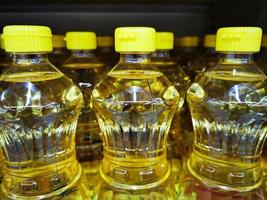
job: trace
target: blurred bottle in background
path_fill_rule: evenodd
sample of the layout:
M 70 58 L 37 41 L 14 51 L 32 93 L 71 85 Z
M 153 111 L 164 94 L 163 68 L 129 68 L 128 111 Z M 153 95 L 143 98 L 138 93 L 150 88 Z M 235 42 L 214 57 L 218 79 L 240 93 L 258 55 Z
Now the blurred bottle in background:
M 102 141 L 100 138 L 100 129 L 94 112 L 90 106 L 91 94 L 94 87 L 106 73 L 103 65 L 95 55 L 95 49 L 97 48 L 96 41 L 96 36 L 94 32 L 67 32 L 66 37 L 67 49 L 71 50 L 71 55 L 62 66 L 61 70 L 79 87 L 83 94 L 83 101 L 84 103 L 79 117 L 76 135 L 76 150 L 77 158 L 82 165 L 88 180 L 90 187 L 94 186 L 96 177 L 100 163 L 102 159 Z
M 174 47 L 170 52 L 171 57 L 176 60 L 179 53 L 180 47 L 180 43 L 181 37 L 177 37 L 179 36 L 175 37 L 174 42 Z
M 5 50 L 4 40 L 3 38 L 3 34 L 1 34 L 0 37 L 0 75 L 4 70 L 4 69 L 8 67 L 11 64 L 12 60 L 10 56 Z
M 109 36 L 98 36 L 97 39 L 97 46 L 96 55 L 99 60 L 103 63 L 107 71 L 108 71 L 114 67 L 115 65 L 119 60 L 119 54 L 115 52 L 114 45 L 114 41 L 113 37 Z
M 189 74 L 189 71 L 200 52 L 199 46 L 199 42 L 200 40 L 198 36 L 185 36 L 183 37 L 180 38 L 179 46 L 180 44 L 179 52 L 177 56 L 177 62 L 182 68 L 185 72 L 187 74 Z M 191 76 L 190 78 L 192 78 Z
M 67 49 L 66 48 L 66 43 L 64 39 L 65 36 L 63 35 L 53 35 L 52 38 L 53 50 L 50 54 L 49 52 L 49 58 L 50 62 L 58 68 L 61 68 L 62 64 L 65 62 L 69 55 L 69 53 Z
M 181 68 L 170 55 L 170 51 L 173 49 L 174 39 L 173 33 L 169 32 L 156 32 L 156 51 L 152 54 L 151 58 L 153 65 L 157 67 L 171 82 L 176 88 L 180 95 L 179 108 L 175 114 L 171 125 L 168 137 L 167 144 L 168 151 L 167 152 L 167 156 L 172 166 L 172 173 L 173 173 L 172 177 L 175 183 L 178 181 L 180 174 L 181 169 L 182 171 L 183 165 L 183 159 L 182 159 L 185 154 L 183 147 L 183 129 L 181 125 L 181 119 L 180 112 L 182 108 L 187 90 L 190 85 L 190 79 Z
M 214 34 L 209 34 L 204 36 L 204 51 L 201 55 L 197 57 L 192 66 L 189 70 L 189 76 L 194 80 L 197 75 L 202 76 L 200 75 L 212 66 L 214 66 L 218 61 L 218 55 L 215 50 L 216 39 L 216 35 Z

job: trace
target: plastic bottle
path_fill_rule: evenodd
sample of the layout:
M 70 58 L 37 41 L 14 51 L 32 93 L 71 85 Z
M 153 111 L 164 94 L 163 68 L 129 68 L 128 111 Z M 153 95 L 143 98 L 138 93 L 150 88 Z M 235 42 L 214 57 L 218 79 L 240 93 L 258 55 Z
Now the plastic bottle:
M 215 65 L 218 61 L 218 55 L 215 50 L 216 39 L 216 35 L 210 34 L 204 36 L 204 47 L 205 49 L 203 53 L 198 57 L 197 57 L 192 66 L 189 70 L 189 76 L 194 80 L 197 75 L 201 76 L 206 70 Z
M 187 99 L 191 112 L 194 129 L 194 149 L 188 162 L 188 168 L 191 175 L 208 188 L 231 195 L 244 194 L 260 188 L 263 182 L 262 170 L 260 164 L 261 151 L 266 137 L 267 112 L 266 95 L 266 77 L 253 61 L 253 54 L 260 50 L 261 35 L 262 33 L 261 29 L 256 27 L 234 27 L 230 28 L 222 28 L 217 31 L 216 50 L 221 53 L 220 58 L 217 64 L 203 74 L 203 76 L 196 82 L 192 84 L 187 93 Z M 254 199 L 250 197 L 246 199 Z
M 52 38 L 53 50 L 49 55 L 49 59 L 53 65 L 54 65 L 59 68 L 62 66 L 62 65 L 66 60 L 69 56 L 69 53 L 66 48 L 66 43 L 64 39 L 64 35 L 53 35 Z
M 180 46 L 179 53 L 177 57 L 177 62 L 188 75 L 189 73 L 189 71 L 198 55 L 199 55 L 199 37 L 195 36 L 185 36 L 180 38 Z
M 97 48 L 96 55 L 98 59 L 102 62 L 107 70 L 108 71 L 113 67 L 115 66 L 119 59 L 119 54 L 116 53 L 114 49 L 114 41 L 113 37 L 109 36 L 98 36 L 97 39 Z
M 183 146 L 183 129 L 181 123 L 183 116 L 181 116 L 181 109 L 183 105 L 186 93 L 190 85 L 190 79 L 181 68 L 170 55 L 170 51 L 173 49 L 174 39 L 173 33 L 169 32 L 156 32 L 156 52 L 152 53 L 151 59 L 153 63 L 172 83 L 176 88 L 180 95 L 180 104 L 179 109 L 174 116 L 170 129 L 168 136 L 168 149 L 167 156 L 170 161 L 172 165 L 173 176 L 172 177 L 176 183 L 179 178 L 180 172 L 183 167 L 183 159 L 182 159 L 185 154 Z
M 1 187 L 2 189 L 1 200 L 20 199 L 20 200 L 59 199 L 80 199 L 91 199 L 82 181 L 82 169 L 76 159 L 74 142 L 76 125 L 78 117 L 82 104 L 82 95 L 78 87 L 73 84 L 72 81 L 50 64 L 47 53 L 52 51 L 51 31 L 48 27 L 42 26 L 5 26 L 3 32 L 6 51 L 12 55 L 12 63 L 1 76 L 0 91 L 0 139 L 4 154 L 4 159 L 5 163 L 3 167 L 4 177 Z
M 68 77 L 72 79 L 75 84 L 79 87 L 83 94 L 84 104 L 81 111 L 78 122 L 76 136 L 76 153 L 78 159 L 82 165 L 90 187 L 94 186 L 96 177 L 98 170 L 100 162 L 102 159 L 102 142 L 100 138 L 100 131 L 99 127 L 94 111 L 90 107 L 91 91 L 92 93 L 93 88 L 101 79 L 105 73 L 103 65 L 95 56 L 96 42 L 96 36 L 94 32 L 68 32 L 66 35 L 67 49 L 71 50 L 71 55 L 62 66 L 62 70 Z
M 4 70 L 4 69 L 8 67 L 11 63 L 11 59 L 9 55 L 6 53 L 4 44 L 3 35 L 2 33 L 0 36 L 0 75 Z
M 159 70 L 152 65 L 150 58 L 150 53 L 155 51 L 155 29 L 147 27 L 123 27 L 115 29 L 115 50 L 121 54 L 119 63 L 110 71 L 105 79 L 94 88 L 92 95 L 92 103 L 97 115 L 103 135 L 104 151 L 104 158 L 100 167 L 100 179 L 94 191 L 94 199 L 134 199 L 138 200 L 145 199 L 177 199 L 174 186 L 169 181 L 171 170 L 166 158 L 166 141 L 171 121 L 179 103 L 179 94 L 175 88 Z

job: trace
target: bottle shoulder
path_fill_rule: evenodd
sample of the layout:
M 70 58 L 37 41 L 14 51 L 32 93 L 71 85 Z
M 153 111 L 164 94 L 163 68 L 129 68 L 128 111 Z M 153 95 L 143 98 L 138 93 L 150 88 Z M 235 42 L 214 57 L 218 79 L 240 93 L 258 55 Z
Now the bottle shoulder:
M 79 89 L 71 80 L 61 73 L 55 72 L 48 72 L 26 72 L 12 73 L 8 74 L 4 73 L 1 75 L 0 90 L 1 90 L 0 97 L 0 103 L 1 107 L 12 107 L 16 109 L 26 107 L 32 107 L 38 109 L 44 109 L 53 107 L 59 109 L 58 111 L 62 109 L 67 105 L 77 105 L 81 104 L 82 100 L 82 95 Z
M 194 83 L 190 87 L 188 91 L 188 101 L 207 102 L 215 102 L 219 105 L 232 104 L 241 104 L 245 105 L 258 103 L 260 105 L 266 104 L 267 92 L 267 78 L 265 75 L 255 64 L 251 63 L 246 65 L 243 64 L 226 66 L 223 64 L 219 64 L 203 73 L 203 75 Z

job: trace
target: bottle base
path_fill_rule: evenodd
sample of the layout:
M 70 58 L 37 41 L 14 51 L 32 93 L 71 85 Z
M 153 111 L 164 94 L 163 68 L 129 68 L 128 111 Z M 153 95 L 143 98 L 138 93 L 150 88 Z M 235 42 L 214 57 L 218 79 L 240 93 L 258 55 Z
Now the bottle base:
M 262 171 L 260 165 L 248 166 L 244 166 L 238 165 L 232 162 L 227 163 L 223 162 L 218 159 L 214 160 L 208 159 L 207 157 L 203 158 L 202 154 L 194 151 L 191 155 L 187 162 L 187 167 L 191 175 L 210 188 L 215 188 L 219 190 L 225 191 L 242 192 L 251 191 L 258 188 L 263 184 L 263 180 Z

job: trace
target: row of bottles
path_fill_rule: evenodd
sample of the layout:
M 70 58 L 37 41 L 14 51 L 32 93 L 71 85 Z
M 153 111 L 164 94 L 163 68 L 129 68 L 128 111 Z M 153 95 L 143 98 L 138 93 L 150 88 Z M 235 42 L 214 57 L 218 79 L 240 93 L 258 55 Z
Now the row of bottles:
M 52 54 L 52 36 L 49 28 L 41 26 L 6 26 L 3 31 L 4 47 L 3 56 L 8 64 L 1 76 L 0 89 L 0 139 L 4 157 L 3 164 L 2 199 L 150 199 L 264 199 L 263 176 L 262 171 L 265 167 L 264 158 L 260 167 L 260 157 L 266 134 L 266 77 L 253 61 L 253 54 L 259 51 L 261 40 L 261 29 L 252 27 L 222 28 L 218 30 L 217 35 L 207 35 L 204 40 L 205 51 L 199 56 L 199 39 L 195 37 L 186 37 L 174 42 L 174 35 L 169 32 L 155 32 L 155 29 L 146 27 L 124 27 L 115 29 L 115 50 L 121 54 L 117 64 L 117 55 L 113 50 L 113 39 L 109 37 L 96 37 L 94 32 L 69 32 L 65 36 L 53 36 L 54 48 Z M 174 43 L 179 43 L 178 56 L 172 58 Z M 49 59 L 56 67 L 50 64 Z

